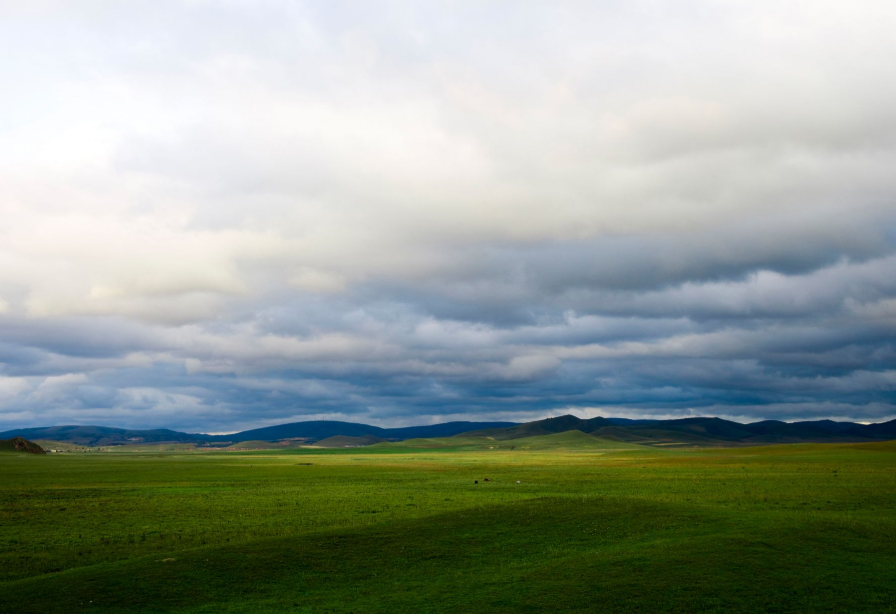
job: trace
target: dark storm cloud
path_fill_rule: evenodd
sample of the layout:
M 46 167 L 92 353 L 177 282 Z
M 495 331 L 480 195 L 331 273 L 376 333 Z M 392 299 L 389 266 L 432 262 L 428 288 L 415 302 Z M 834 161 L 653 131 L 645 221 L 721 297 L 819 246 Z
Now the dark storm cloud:
M 449 419 L 528 419 L 561 412 L 629 416 L 721 415 L 743 420 L 829 418 L 881 420 L 896 416 L 896 80 L 892 72 L 894 8 L 884 3 L 860 9 L 835 2 L 681 3 L 390 3 L 264 3 L 46 3 L 0 8 L 0 86 L 18 93 L 0 103 L 0 214 L 0 427 L 86 422 L 220 432 L 306 418 L 336 418 L 401 425 Z

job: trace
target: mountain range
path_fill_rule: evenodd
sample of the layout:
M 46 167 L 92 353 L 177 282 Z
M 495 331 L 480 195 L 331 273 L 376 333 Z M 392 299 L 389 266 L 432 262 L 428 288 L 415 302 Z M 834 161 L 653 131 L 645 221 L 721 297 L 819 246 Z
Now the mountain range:
M 90 446 L 100 446 L 157 443 L 230 444 L 248 441 L 279 441 L 292 439 L 312 443 L 336 436 L 359 437 L 372 436 L 376 440 L 389 440 L 398 441 L 407 439 L 448 437 L 472 430 L 504 428 L 515 426 L 513 422 L 452 422 L 430 425 L 395 428 L 384 428 L 365 424 L 335 421 L 306 421 L 266 427 L 223 435 L 193 434 L 164 429 L 137 430 L 100 426 L 86 426 L 72 425 L 16 429 L 0 433 L 0 438 L 22 437 L 31 440 L 46 440 Z
M 496 440 L 507 440 L 572 431 L 578 431 L 610 440 L 657 446 L 672 445 L 712 446 L 812 442 L 858 442 L 896 439 L 896 420 L 874 424 L 865 424 L 827 420 L 792 422 L 769 420 L 745 424 L 713 417 L 699 417 L 665 420 L 639 420 L 599 417 L 587 419 L 567 415 L 524 423 L 500 422 L 453 422 L 431 425 L 394 428 L 384 428 L 366 424 L 334 421 L 306 421 L 259 428 L 225 435 L 191 434 L 166 429 L 136 430 L 99 426 L 58 426 L 16 429 L 0 433 L 0 439 L 23 437 L 30 440 L 46 440 L 90 446 L 100 446 L 157 443 L 189 443 L 208 446 L 219 446 L 251 441 L 277 441 L 292 440 L 307 444 L 351 441 L 359 444 L 425 438 L 441 438 L 459 435 L 491 437 Z
M 498 440 L 507 440 L 576 430 L 606 439 L 648 445 L 685 445 L 706 446 L 814 442 L 855 442 L 896 439 L 896 420 L 877 424 L 865 424 L 824 420 L 816 421 L 788 422 L 769 420 L 745 424 L 713 417 L 699 417 L 664 420 L 637 420 L 599 417 L 588 419 L 567 415 L 507 427 L 483 429 L 464 434 L 468 436 L 488 436 Z

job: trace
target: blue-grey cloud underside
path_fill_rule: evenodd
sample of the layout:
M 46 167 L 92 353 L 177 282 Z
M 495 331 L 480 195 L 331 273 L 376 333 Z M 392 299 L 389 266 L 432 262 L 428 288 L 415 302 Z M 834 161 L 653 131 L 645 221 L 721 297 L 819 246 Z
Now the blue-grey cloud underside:
M 896 73 L 891 70 L 896 9 L 886 2 L 860 7 L 831 2 L 526 3 L 165 2 L 161 3 L 48 2 L 0 7 L 0 88 L 0 146 L 0 429 L 68 422 L 225 431 L 308 418 L 338 418 L 394 425 L 458 419 L 529 419 L 560 412 L 625 416 L 719 415 L 743 420 L 829 418 L 875 421 L 896 418 Z

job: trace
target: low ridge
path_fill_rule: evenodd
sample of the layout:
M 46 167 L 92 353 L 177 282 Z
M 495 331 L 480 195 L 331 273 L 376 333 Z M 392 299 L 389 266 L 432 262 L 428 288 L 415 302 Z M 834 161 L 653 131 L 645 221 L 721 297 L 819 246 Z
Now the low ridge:
M 0 438 L 38 439 L 92 447 L 152 443 L 178 443 L 231 448 L 262 447 L 264 442 L 295 446 L 312 444 L 327 447 L 363 446 L 378 442 L 453 437 L 489 437 L 497 442 L 576 431 L 613 441 L 660 446 L 720 446 L 810 442 L 815 443 L 835 442 L 854 443 L 896 439 L 896 420 L 877 424 L 864 424 L 826 420 L 789 423 L 773 420 L 744 424 L 715 417 L 699 417 L 665 420 L 638 420 L 599 417 L 584 419 L 569 414 L 525 423 L 499 422 L 452 422 L 432 425 L 392 428 L 338 421 L 306 421 L 266 427 L 225 435 L 190 434 L 166 429 L 134 430 L 97 426 L 61 426 L 19 429 L 0 433 Z
M 722 446 L 809 442 L 817 443 L 832 442 L 859 442 L 896 439 L 896 420 L 884 423 L 865 425 L 856 423 L 827 421 L 788 423 L 770 420 L 747 424 L 743 424 L 715 417 L 700 417 L 666 420 L 632 420 L 598 417 L 584 420 L 569 414 L 505 428 L 480 430 L 463 433 L 462 437 L 485 436 L 504 441 L 576 430 L 606 439 L 629 443 L 660 446 Z

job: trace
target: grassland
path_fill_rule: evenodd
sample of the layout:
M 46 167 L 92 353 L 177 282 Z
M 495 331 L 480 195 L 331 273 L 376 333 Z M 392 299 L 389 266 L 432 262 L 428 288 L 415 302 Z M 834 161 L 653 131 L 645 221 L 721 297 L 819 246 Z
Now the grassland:
M 94 454 L 0 455 L 0 612 L 433 612 L 894 612 L 896 601 L 896 443 L 799 445 L 699 450 L 663 450 L 565 434 L 499 442 L 482 437 L 418 440 L 352 449 L 304 449 L 246 452 L 175 450 Z

